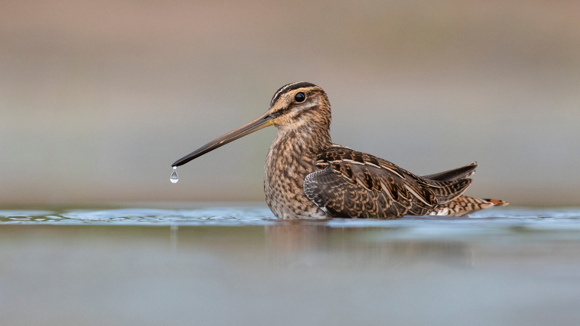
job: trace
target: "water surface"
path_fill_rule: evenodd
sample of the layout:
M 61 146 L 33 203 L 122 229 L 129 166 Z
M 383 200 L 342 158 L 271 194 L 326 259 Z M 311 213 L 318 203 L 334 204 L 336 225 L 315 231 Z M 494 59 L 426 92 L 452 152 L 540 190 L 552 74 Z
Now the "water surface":
M 271 225 L 279 222 L 266 206 L 219 206 L 213 207 L 201 203 L 198 208 L 178 209 L 159 209 L 131 207 L 127 208 L 103 209 L 27 209 L 0 210 L 0 224 L 47 224 L 74 225 L 79 224 L 102 225 L 149 225 L 153 226 L 192 225 L 211 225 L 232 226 L 255 225 Z M 522 226 L 538 228 L 578 228 L 580 224 L 580 208 L 534 209 L 508 207 L 484 210 L 465 217 L 441 217 L 437 216 L 407 217 L 395 220 L 353 219 L 335 219 L 323 223 L 331 227 L 408 227 L 441 226 L 454 227 L 475 226 L 495 227 Z M 167 206 L 172 204 L 161 204 Z
M 420 217 L 390 221 L 337 219 L 325 222 L 278 222 L 265 206 L 212 207 L 194 204 L 174 210 L 179 205 L 165 204 L 108 209 L 73 209 L 63 208 L 0 210 L 0 314 L 3 325 L 363 325 L 580 325 L 580 208 L 543 209 L 506 208 L 484 211 L 465 218 Z

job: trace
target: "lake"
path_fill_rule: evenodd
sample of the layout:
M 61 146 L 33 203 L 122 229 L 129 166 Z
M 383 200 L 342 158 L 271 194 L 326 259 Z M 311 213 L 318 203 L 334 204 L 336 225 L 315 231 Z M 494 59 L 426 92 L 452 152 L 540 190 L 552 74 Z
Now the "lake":
M 229 204 L 138 203 L 97 208 L 36 207 L 0 210 L 0 318 L 3 325 L 574 325 L 580 324 L 580 208 L 537 209 L 512 207 L 492 209 L 461 218 L 409 217 L 392 221 L 338 219 L 322 222 L 278 222 L 265 205 L 252 203 Z

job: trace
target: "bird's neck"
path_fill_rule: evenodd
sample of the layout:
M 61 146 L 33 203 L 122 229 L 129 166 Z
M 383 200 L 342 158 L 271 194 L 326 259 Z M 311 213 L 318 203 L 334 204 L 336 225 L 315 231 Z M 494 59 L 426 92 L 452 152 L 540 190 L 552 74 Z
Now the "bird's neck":
M 320 153 L 328 148 L 333 144 L 330 135 L 330 131 L 328 126 L 323 127 L 303 125 L 297 128 L 290 128 L 282 126 L 278 128 L 278 133 L 270 149 L 270 152 L 274 151 L 279 155 L 285 155 L 300 156 L 306 158 L 314 158 Z
M 303 188 L 304 178 L 310 173 L 314 172 L 316 168 L 316 161 L 319 154 L 332 145 L 328 128 L 319 131 L 299 128 L 288 129 L 290 128 L 279 127 L 277 135 L 268 153 L 265 166 L 264 187 L 266 202 L 277 217 L 282 219 L 297 218 L 302 215 L 309 216 L 318 216 L 323 219 L 327 215 L 305 196 Z

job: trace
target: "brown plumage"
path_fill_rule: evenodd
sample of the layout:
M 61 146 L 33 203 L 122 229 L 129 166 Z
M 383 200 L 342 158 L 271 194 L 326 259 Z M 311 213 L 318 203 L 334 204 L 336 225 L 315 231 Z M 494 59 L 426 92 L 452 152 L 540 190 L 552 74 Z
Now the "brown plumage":
M 257 130 L 272 125 L 278 127 L 278 133 L 268 153 L 265 166 L 264 189 L 268 206 L 279 219 L 323 219 L 335 217 L 395 219 L 407 215 L 427 215 L 460 216 L 493 206 L 508 205 L 504 201 L 493 199 L 479 199 L 462 195 L 471 183 L 470 177 L 478 165 L 474 162 L 461 168 L 424 176 L 417 176 L 386 160 L 332 143 L 330 135 L 331 109 L 326 93 L 318 86 L 303 81 L 283 86 L 273 95 L 268 112 L 252 122 L 213 141 L 175 162 L 173 166 L 182 165 L 208 152 Z

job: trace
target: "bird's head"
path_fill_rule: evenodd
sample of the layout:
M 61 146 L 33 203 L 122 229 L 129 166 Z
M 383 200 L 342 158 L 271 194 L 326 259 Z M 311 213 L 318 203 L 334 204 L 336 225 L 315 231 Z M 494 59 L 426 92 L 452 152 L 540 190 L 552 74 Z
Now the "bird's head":
M 173 163 L 172 166 L 179 166 L 237 139 L 269 126 L 275 126 L 279 129 L 289 130 L 290 129 L 295 130 L 300 129 L 304 132 L 312 132 L 316 129 L 329 130 L 331 118 L 330 105 L 326 93 L 319 87 L 311 83 L 305 82 L 296 82 L 281 87 L 274 95 L 271 100 L 269 109 L 262 115 L 249 123 L 230 132 L 212 141 L 191 153 Z
M 299 82 L 286 85 L 280 88 L 274 95 L 270 103 L 270 107 L 266 114 L 272 117 L 273 124 L 279 128 L 285 128 L 296 129 L 303 126 L 319 125 L 328 128 L 330 124 L 330 105 L 326 93 L 319 87 L 311 83 L 305 82 Z

